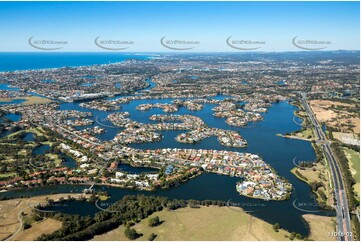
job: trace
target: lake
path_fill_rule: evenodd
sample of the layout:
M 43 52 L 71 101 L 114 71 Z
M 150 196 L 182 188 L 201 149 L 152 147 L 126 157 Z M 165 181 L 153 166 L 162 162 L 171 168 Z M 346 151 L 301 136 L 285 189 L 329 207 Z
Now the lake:
M 259 155 L 276 170 L 278 174 L 286 178 L 293 186 L 292 197 L 286 201 L 266 201 L 249 198 L 239 195 L 235 188 L 236 183 L 240 178 L 226 176 L 207 173 L 171 189 L 152 192 L 122 189 L 114 187 L 96 186 L 96 190 L 108 191 L 111 197 L 106 203 L 110 204 L 126 195 L 144 194 L 164 196 L 176 199 L 193 199 L 202 200 L 207 199 L 229 201 L 233 204 L 242 207 L 245 211 L 272 224 L 279 223 L 285 229 L 306 235 L 310 232 L 308 226 L 301 216 L 304 212 L 296 209 L 292 204 L 296 201 L 309 204 L 315 204 L 315 200 L 310 188 L 307 184 L 297 179 L 290 171 L 295 166 L 292 162 L 295 157 L 299 160 L 310 161 L 315 159 L 315 154 L 310 142 L 283 138 L 276 135 L 294 131 L 300 128 L 293 120 L 295 107 L 284 101 L 272 105 L 267 113 L 261 114 L 265 117 L 263 121 L 241 128 L 229 126 L 225 123 L 225 118 L 215 118 L 211 109 L 216 105 L 205 104 L 202 111 L 190 111 L 182 106 L 176 114 L 187 114 L 199 116 L 210 126 L 224 129 L 237 130 L 248 141 L 248 146 L 244 148 L 233 148 L 221 146 L 218 142 L 216 137 L 211 137 L 195 144 L 186 144 L 177 142 L 173 139 L 182 131 L 161 131 L 164 137 L 160 142 L 153 143 L 133 144 L 132 147 L 142 149 L 181 148 L 229 150 L 254 153 Z M 121 61 L 131 58 L 140 59 L 150 58 L 148 56 L 113 53 L 0 53 L 0 71 L 35 69 L 110 63 Z M 86 186 L 78 185 L 59 185 L 38 188 L 17 190 L 1 193 L 0 196 L 13 197 L 32 196 L 59 193 L 80 193 Z M 132 119 L 146 123 L 151 123 L 149 117 L 154 114 L 165 113 L 160 109 L 152 109 L 148 111 L 139 111 L 134 108 L 140 104 L 149 103 L 167 103 L 173 99 L 163 99 L 161 100 L 137 100 L 127 104 L 122 104 L 122 111 L 129 111 Z M 84 126 L 79 129 L 101 125 L 112 126 L 111 122 L 104 120 L 112 111 L 106 112 L 79 107 L 79 103 L 61 103 L 60 110 L 67 110 L 71 109 L 93 113 L 94 125 Z M 93 215 L 100 210 L 93 204 L 73 201 L 65 204 L 62 211 L 68 213 L 84 215 Z M 102 140 L 111 140 L 122 129 L 117 127 L 107 127 L 106 132 L 96 136 Z M 334 215 L 334 212 L 328 212 L 320 211 L 314 206 L 315 214 Z M 0 90 L 18 90 L 4 84 L 0 84 Z M 148 80 L 151 86 L 137 93 L 145 92 L 154 87 L 155 83 Z M 127 167 L 122 164 L 121 169 L 146 169 L 142 168 Z M 37 152 L 41 153 L 47 150 L 44 148 L 38 148 Z M 19 116 L 11 115 L 12 120 L 17 121 Z M 216 99 L 223 99 L 227 96 L 217 96 Z M 199 77 L 194 76 L 189 78 L 196 79 Z M 241 83 L 247 85 L 246 80 Z
M 221 146 L 218 142 L 216 137 L 211 137 L 195 144 L 188 144 L 180 143 L 174 140 L 175 136 L 182 131 L 162 131 L 164 138 L 159 142 L 153 143 L 133 144 L 132 147 L 144 149 L 171 148 L 183 148 L 229 150 L 254 153 L 259 155 L 281 175 L 291 182 L 294 188 L 290 199 L 286 201 L 264 201 L 240 196 L 234 187 L 240 178 L 206 173 L 179 186 L 166 190 L 150 192 L 123 189 L 112 187 L 95 187 L 99 189 L 108 191 L 111 196 L 108 204 L 122 198 L 125 195 L 139 194 L 156 195 L 179 199 L 193 199 L 202 200 L 206 199 L 230 201 L 242 207 L 253 215 L 271 223 L 280 223 L 283 228 L 306 235 L 310 232 L 308 226 L 300 216 L 305 213 L 295 209 L 292 202 L 296 201 L 315 205 L 315 200 L 309 186 L 295 177 L 290 171 L 294 166 L 292 160 L 296 157 L 300 160 L 310 161 L 315 159 L 315 154 L 310 142 L 283 138 L 276 135 L 294 131 L 300 128 L 293 120 L 294 112 L 296 108 L 285 101 L 271 105 L 268 112 L 263 114 L 264 120 L 258 123 L 252 124 L 244 128 L 232 127 L 227 125 L 224 118 L 217 118 L 212 115 L 212 109 L 215 105 L 205 103 L 203 111 L 190 111 L 182 106 L 176 114 L 189 114 L 199 116 L 211 127 L 236 130 L 247 140 L 248 146 L 244 148 L 233 148 Z M 42 194 L 80 192 L 85 186 L 62 185 L 1 193 L 2 196 L 13 196 L 17 197 L 27 195 L 33 196 Z M 132 119 L 146 123 L 150 123 L 149 117 L 154 114 L 165 113 L 160 109 L 152 109 L 148 111 L 141 111 L 134 109 L 137 105 L 145 103 L 170 102 L 170 98 L 160 100 L 137 100 L 127 104 L 122 104 L 122 111 L 129 111 Z M 64 208 L 64 212 L 84 215 L 93 214 L 99 211 L 94 204 L 74 202 Z M 83 111 L 89 111 L 94 114 L 93 119 L 104 120 L 112 111 L 108 112 L 88 109 L 80 107 L 78 103 L 64 103 L 59 107 L 63 110 L 72 109 Z M 106 128 L 107 132 L 97 136 L 101 139 L 108 140 L 113 138 L 120 128 Z M 319 211 L 317 207 L 313 207 L 314 213 L 328 215 L 334 213 Z M 225 96 L 218 96 L 217 99 L 223 99 Z M 95 122 L 92 126 L 99 125 Z M 111 125 L 110 121 L 105 124 Z M 134 167 L 126 167 L 130 169 Z

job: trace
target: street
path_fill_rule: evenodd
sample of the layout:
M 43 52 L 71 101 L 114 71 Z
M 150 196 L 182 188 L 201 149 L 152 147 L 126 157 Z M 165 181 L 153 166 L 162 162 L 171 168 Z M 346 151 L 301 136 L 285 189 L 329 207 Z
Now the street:
M 323 132 L 321 127 L 315 117 L 307 101 L 306 93 L 301 93 L 302 98 L 302 102 L 315 129 L 317 136 L 316 142 L 321 143 L 322 148 L 326 157 L 329 162 L 334 183 L 334 190 L 336 202 L 336 206 L 335 207 L 337 216 L 337 229 L 336 233 L 338 240 L 347 241 L 352 241 L 352 229 L 350 219 L 350 214 L 348 206 L 347 196 L 340 169 L 333 153 L 330 147 L 330 141 L 327 140 L 325 135 Z

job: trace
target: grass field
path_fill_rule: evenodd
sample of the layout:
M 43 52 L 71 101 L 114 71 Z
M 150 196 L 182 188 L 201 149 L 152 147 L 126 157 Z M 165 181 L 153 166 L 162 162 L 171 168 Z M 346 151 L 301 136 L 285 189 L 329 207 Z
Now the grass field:
M 325 166 L 320 163 L 317 163 L 315 167 L 314 166 L 315 170 L 311 169 L 308 169 L 302 170 L 296 167 L 291 170 L 291 171 L 295 176 L 309 184 L 312 182 L 317 182 L 321 181 L 324 184 L 325 188 L 320 188 L 318 189 L 323 191 L 327 197 L 327 201 L 324 201 L 327 205 L 332 206 L 333 204 L 332 188 L 330 184 L 331 184 L 331 176 L 329 170 Z M 302 178 L 297 176 L 296 171 L 296 170 L 302 175 L 307 178 L 307 181 L 302 179 Z M 319 194 L 317 189 L 317 201 L 323 201 Z
M 46 154 L 46 156 L 50 158 L 50 159 L 54 161 L 55 165 L 60 165 L 62 163 L 62 159 L 59 158 L 59 155 L 55 154 Z
M 173 211 L 163 211 L 154 213 L 149 217 L 159 216 L 162 223 L 155 227 L 149 227 L 148 222 L 149 218 L 143 220 L 134 226 L 137 232 L 143 234 L 138 240 L 147 240 L 151 233 L 155 233 L 157 236 L 155 240 L 290 240 L 284 236 L 289 236 L 289 233 L 283 230 L 276 232 L 273 230 L 272 225 L 250 215 L 239 208 L 234 208 L 210 206 L 211 207 L 202 207 L 197 209 L 193 208 L 184 208 Z M 102 241 L 107 240 L 128 240 L 124 234 L 124 226 L 121 226 L 105 234 L 96 236 L 93 240 L 98 240 Z
M 360 153 L 348 148 L 344 148 L 344 151 L 347 158 L 349 162 L 349 165 L 351 173 L 356 182 L 356 183 L 354 186 L 355 193 L 358 195 L 358 199 L 360 199 Z
M 7 173 L 0 173 L 0 178 L 6 178 L 14 176 L 18 173 L 14 172 L 9 172 Z
M 338 238 L 334 236 L 332 236 L 332 232 L 336 231 L 335 230 L 335 226 L 334 225 L 335 219 L 334 217 L 330 217 L 320 216 L 312 214 L 305 214 L 307 215 L 303 215 L 304 219 L 306 220 L 310 227 L 311 232 L 310 237 L 311 240 L 320 241 L 334 241 Z
M 54 102 L 50 99 L 36 96 L 30 96 L 30 97 L 12 98 L 4 98 L 0 99 L 0 102 L 10 102 L 14 100 L 20 100 L 18 99 L 27 100 L 24 102 L 20 104 L 22 105 L 27 105 L 40 104 L 44 104 Z
M 22 133 L 34 133 L 40 136 L 44 135 L 36 128 L 29 128 L 31 129 L 22 130 L 15 132 L 12 133 L 7 136 L 8 137 L 10 138 L 18 135 Z
M 313 129 L 309 128 L 306 129 L 301 131 L 294 132 L 292 135 L 292 136 L 296 136 L 295 137 L 303 139 L 308 140 L 314 139 L 314 134 Z
M 250 240 L 289 240 L 290 233 L 281 229 L 277 233 L 273 230 L 272 225 L 264 221 L 254 217 L 239 208 L 235 208 L 211 206 L 210 207 L 192 208 L 184 208 L 173 211 L 164 210 L 153 214 L 139 223 L 133 226 L 137 232 L 143 235 L 137 240 L 148 240 L 150 233 L 155 233 L 157 236 L 155 240 Z M 4 240 L 16 232 L 20 225 L 18 219 L 18 215 L 23 212 L 26 220 L 31 214 L 30 203 L 39 202 L 44 202 L 46 197 L 57 200 L 61 197 L 67 198 L 69 194 L 57 194 L 55 195 L 41 196 L 32 198 L 16 199 L 4 201 L 0 201 L 0 239 Z M 335 240 L 329 235 L 333 231 L 333 218 L 318 216 L 309 214 L 304 216 L 305 220 L 309 223 L 311 230 L 310 239 L 317 240 Z M 31 228 L 25 230 L 21 229 L 11 240 L 34 240 L 42 234 L 51 233 L 62 227 L 60 222 L 52 219 L 46 219 L 39 222 L 33 222 Z M 106 240 L 115 241 L 128 240 L 124 234 L 124 225 L 102 235 L 95 236 L 94 240 L 98 240 L 102 241 Z M 149 227 L 148 222 L 149 218 L 159 216 L 161 224 L 155 227 Z M 71 194 L 76 198 L 83 194 Z
M 39 136 L 43 136 L 43 132 L 42 134 L 41 130 L 42 132 L 41 128 L 30 128 L 25 131 L 29 133 L 34 133 Z
M 32 224 L 32 227 L 28 229 L 24 230 L 16 236 L 15 235 L 14 240 L 23 241 L 33 241 L 43 234 L 49 234 L 61 228 L 62 226 L 62 222 L 52 219 L 48 218 L 40 222 Z
M 18 229 L 20 225 L 18 218 L 19 214 L 24 213 L 24 217 L 20 215 L 23 221 L 28 219 L 31 214 L 31 209 L 30 205 L 36 203 L 42 203 L 46 201 L 46 197 L 50 198 L 56 201 L 61 197 L 66 198 L 70 195 L 73 197 L 77 198 L 83 194 L 57 194 L 53 195 L 39 196 L 31 198 L 23 198 L 8 200 L 0 201 L 0 240 L 4 240 L 15 233 Z M 11 240 L 32 240 L 36 237 L 41 234 L 47 232 L 51 233 L 52 232 L 59 228 L 57 221 L 47 220 L 39 223 L 33 223 L 31 228 L 26 230 L 22 229 Z
M 359 113 L 355 111 L 350 112 L 350 107 L 351 109 L 353 104 L 342 102 L 338 102 L 330 100 L 311 100 L 310 103 L 311 108 L 319 122 L 325 122 L 328 127 L 333 127 L 343 132 L 347 133 L 351 132 L 359 134 L 360 132 L 360 122 Z

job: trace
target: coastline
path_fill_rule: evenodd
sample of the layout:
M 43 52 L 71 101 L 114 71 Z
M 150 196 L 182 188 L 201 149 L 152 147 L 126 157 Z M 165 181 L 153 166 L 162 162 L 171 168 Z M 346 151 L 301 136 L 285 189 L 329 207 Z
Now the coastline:
M 90 64 L 90 63 L 78 65 L 71 64 L 73 65 L 60 64 L 56 67 L 30 68 L 32 67 L 18 67 L 15 69 L 0 69 L 0 73 L 4 73 L 18 71 L 18 72 L 35 71 L 53 70 L 61 68 L 69 67 L 76 68 L 83 68 L 95 65 L 110 65 L 119 63 L 136 58 L 129 58 L 132 57 L 138 57 L 146 59 L 153 59 L 155 54 L 144 52 L 145 53 L 139 52 L 129 52 L 119 53 L 99 52 L 56 52 L 52 53 L 47 53 L 46 57 L 58 55 L 58 56 L 65 55 L 74 55 L 79 54 L 84 55 L 84 53 L 90 55 L 101 55 L 120 56 L 129 57 L 122 60 L 114 61 L 113 60 L 110 64 L 108 60 L 101 63 L 94 63 Z M 42 55 L 38 52 L 2 52 L 0 54 L 5 55 L 12 55 L 13 58 L 15 53 L 15 55 Z

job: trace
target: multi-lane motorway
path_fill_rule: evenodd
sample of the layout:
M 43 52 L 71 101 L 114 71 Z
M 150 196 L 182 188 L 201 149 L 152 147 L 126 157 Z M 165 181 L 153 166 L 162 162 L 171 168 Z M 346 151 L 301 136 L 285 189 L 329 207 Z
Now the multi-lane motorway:
M 340 168 L 330 147 L 330 142 L 326 138 L 325 134 L 323 133 L 322 129 L 314 115 L 307 101 L 307 97 L 305 93 L 301 93 L 302 98 L 302 102 L 315 130 L 317 137 L 317 142 L 321 144 L 322 148 L 327 159 L 330 165 L 331 171 L 333 178 L 335 196 L 336 202 L 337 226 L 337 230 L 334 235 L 338 237 L 338 240 L 348 241 L 352 241 L 352 229 L 350 219 L 350 214 L 348 206 L 347 195 L 345 191 L 344 182 L 341 175 Z

